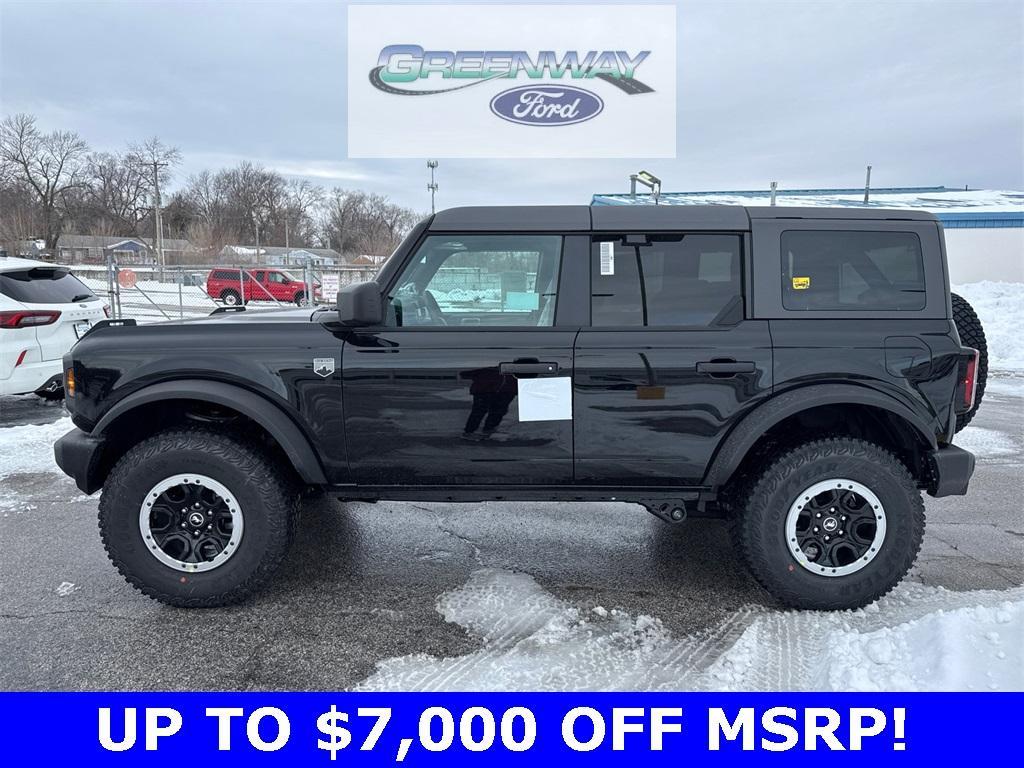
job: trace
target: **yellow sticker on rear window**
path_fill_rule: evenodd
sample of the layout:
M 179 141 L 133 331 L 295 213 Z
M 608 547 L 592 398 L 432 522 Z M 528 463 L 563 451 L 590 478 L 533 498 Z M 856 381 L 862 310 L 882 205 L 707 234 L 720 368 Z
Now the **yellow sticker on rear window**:
M 792 277 L 792 286 L 794 290 L 804 290 L 810 287 L 811 282 L 810 277 L 803 276 L 799 277 Z

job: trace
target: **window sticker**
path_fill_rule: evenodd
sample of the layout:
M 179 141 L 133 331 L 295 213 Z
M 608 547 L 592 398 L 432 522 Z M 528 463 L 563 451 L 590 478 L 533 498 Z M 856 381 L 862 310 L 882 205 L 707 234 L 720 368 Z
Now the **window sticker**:
M 794 290 L 804 290 L 809 288 L 811 283 L 810 277 L 806 276 L 795 277 L 797 276 L 792 277 L 792 286 Z
M 610 241 L 605 241 L 600 243 L 600 275 L 605 276 L 615 275 L 615 266 L 614 243 Z
M 517 380 L 520 422 L 563 420 L 572 420 L 572 393 L 571 376 Z
M 504 309 L 518 311 L 533 311 L 539 309 L 539 293 L 533 292 L 506 291 Z

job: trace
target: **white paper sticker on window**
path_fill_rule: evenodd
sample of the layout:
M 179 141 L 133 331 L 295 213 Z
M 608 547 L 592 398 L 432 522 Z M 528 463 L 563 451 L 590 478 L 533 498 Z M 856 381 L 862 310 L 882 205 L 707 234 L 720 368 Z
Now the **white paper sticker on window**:
M 572 398 L 571 377 L 555 377 L 518 380 L 519 422 L 559 420 L 572 420 Z
M 615 267 L 614 243 L 610 241 L 605 241 L 600 243 L 600 273 L 602 276 L 609 275 L 614 275 Z
M 505 303 L 504 307 L 506 310 L 525 311 L 533 311 L 539 309 L 539 294 L 534 292 L 529 292 L 507 291 L 505 298 Z

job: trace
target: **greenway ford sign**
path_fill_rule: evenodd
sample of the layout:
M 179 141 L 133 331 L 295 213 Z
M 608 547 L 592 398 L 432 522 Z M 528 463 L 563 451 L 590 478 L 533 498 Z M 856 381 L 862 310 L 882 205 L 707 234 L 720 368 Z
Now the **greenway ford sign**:
M 348 11 L 348 145 L 350 157 L 675 157 L 675 6 L 491 5 L 350 5 Z

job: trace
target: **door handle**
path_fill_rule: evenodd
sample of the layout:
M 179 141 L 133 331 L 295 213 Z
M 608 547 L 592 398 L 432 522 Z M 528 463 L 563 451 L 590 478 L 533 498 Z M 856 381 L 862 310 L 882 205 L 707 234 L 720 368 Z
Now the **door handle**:
M 739 373 L 753 373 L 756 369 L 754 362 L 750 361 L 720 360 L 697 362 L 696 369 L 698 373 L 710 375 L 714 377 L 729 377 Z
M 554 362 L 504 362 L 500 363 L 499 370 L 501 374 L 522 375 L 551 375 L 557 373 L 559 369 L 558 363 Z

